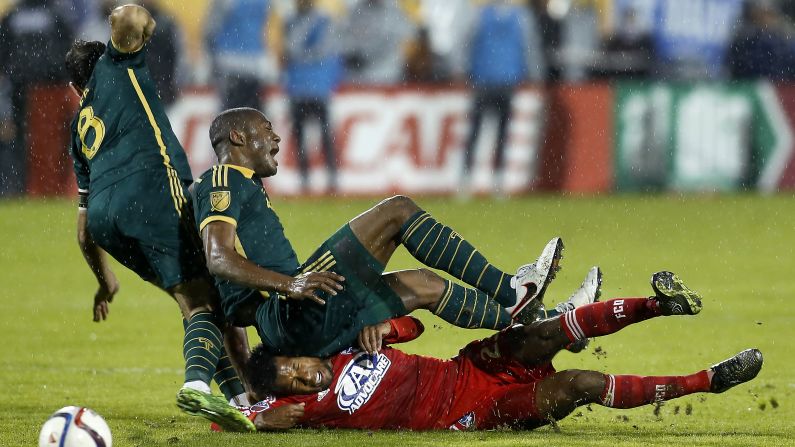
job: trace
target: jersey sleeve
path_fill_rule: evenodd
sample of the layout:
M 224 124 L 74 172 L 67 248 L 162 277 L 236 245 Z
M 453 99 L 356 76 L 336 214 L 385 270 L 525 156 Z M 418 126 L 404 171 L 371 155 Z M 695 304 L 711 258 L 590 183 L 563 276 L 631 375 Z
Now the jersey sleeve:
M 218 166 L 214 166 L 211 170 L 204 174 L 195 187 L 195 215 L 200 233 L 210 222 L 221 221 L 237 226 L 241 214 L 242 206 L 249 196 L 249 189 L 246 183 L 247 179 L 235 171 Z
M 116 49 L 111 39 L 107 44 L 105 53 L 110 60 L 116 65 L 128 68 L 136 68 L 145 66 L 145 57 L 149 43 L 143 45 L 140 50 L 130 53 L 124 53 Z
M 88 163 L 81 151 L 81 144 L 77 135 L 76 126 L 76 121 L 72 126 L 72 137 L 69 151 L 73 162 L 73 166 L 77 181 L 78 190 L 82 194 L 89 192 L 90 172 Z

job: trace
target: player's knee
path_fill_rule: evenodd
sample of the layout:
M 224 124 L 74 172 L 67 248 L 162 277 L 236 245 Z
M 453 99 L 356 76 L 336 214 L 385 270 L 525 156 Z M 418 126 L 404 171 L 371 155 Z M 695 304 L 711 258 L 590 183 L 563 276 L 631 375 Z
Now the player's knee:
M 444 292 L 446 287 L 445 281 L 439 275 L 428 269 L 424 268 L 416 269 L 416 273 L 419 279 L 417 282 L 420 286 L 417 288 L 418 296 L 423 303 L 430 304 L 437 304 Z
M 528 342 L 532 342 L 539 346 L 545 346 L 552 343 L 554 340 L 554 336 L 548 329 L 549 325 L 546 320 L 542 320 L 538 321 L 535 321 L 529 324 L 522 326 L 521 329 L 523 338 Z
M 565 372 L 569 375 L 568 384 L 568 392 L 575 402 L 582 403 L 593 401 L 599 397 L 604 389 L 604 375 L 593 371 L 572 370 Z
M 401 195 L 396 195 L 382 201 L 379 205 L 379 207 L 383 208 L 392 216 L 396 219 L 400 220 L 401 222 L 406 220 L 420 210 L 416 203 L 409 197 Z

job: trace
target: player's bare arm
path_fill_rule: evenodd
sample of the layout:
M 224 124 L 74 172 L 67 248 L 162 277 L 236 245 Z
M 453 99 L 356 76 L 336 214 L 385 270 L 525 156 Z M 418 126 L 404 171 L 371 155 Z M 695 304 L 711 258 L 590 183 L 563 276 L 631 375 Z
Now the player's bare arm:
M 208 270 L 215 276 L 255 289 L 277 292 L 291 299 L 301 300 L 310 299 L 320 304 L 325 304 L 324 300 L 317 296 L 316 292 L 321 290 L 335 296 L 338 290 L 342 290 L 344 277 L 333 272 L 309 272 L 293 277 L 262 268 L 238 254 L 235 248 L 235 226 L 229 223 L 221 221 L 215 221 L 208 224 L 202 231 L 202 236 Z
M 94 297 L 93 314 L 93 321 L 98 322 L 107 319 L 109 312 L 109 304 L 119 289 L 119 283 L 110 267 L 107 257 L 103 250 L 96 244 L 87 229 L 87 210 L 84 208 L 78 208 L 78 214 L 77 235 L 78 243 L 84 258 L 98 282 L 98 287 Z
M 277 431 L 286 430 L 295 427 L 304 415 L 304 403 L 288 404 L 269 409 L 257 415 L 254 421 L 256 427 L 258 431 Z
M 111 36 L 114 47 L 121 52 L 126 53 L 134 52 L 140 49 L 151 37 L 156 26 L 156 22 L 145 8 L 137 5 L 127 4 L 114 9 L 109 18 L 111 26 Z

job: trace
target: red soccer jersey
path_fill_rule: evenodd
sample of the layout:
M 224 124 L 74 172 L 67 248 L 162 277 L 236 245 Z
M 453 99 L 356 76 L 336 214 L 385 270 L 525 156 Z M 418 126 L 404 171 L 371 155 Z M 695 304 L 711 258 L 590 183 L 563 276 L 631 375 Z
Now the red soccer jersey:
M 313 427 L 372 429 L 411 429 L 415 430 L 446 429 L 489 428 L 518 420 L 537 419 L 534 399 L 536 382 L 555 371 L 549 363 L 530 370 L 504 354 L 509 351 L 498 335 L 470 343 L 454 359 L 446 360 L 408 354 L 386 346 L 373 360 L 369 354 L 353 349 L 347 350 L 331 358 L 334 378 L 328 390 L 308 396 L 295 396 L 262 402 L 251 408 L 256 413 L 290 403 L 305 403 L 304 416 L 298 425 Z M 407 340 L 399 334 L 398 339 Z

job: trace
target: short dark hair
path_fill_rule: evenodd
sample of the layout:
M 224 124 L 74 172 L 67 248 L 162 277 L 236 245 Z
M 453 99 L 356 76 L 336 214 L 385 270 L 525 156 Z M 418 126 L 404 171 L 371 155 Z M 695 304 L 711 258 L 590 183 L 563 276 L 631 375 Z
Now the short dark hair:
M 65 64 L 70 76 L 71 80 L 75 86 L 81 89 L 85 88 L 96 64 L 99 58 L 104 54 L 106 47 L 104 43 L 97 41 L 93 41 L 75 40 L 65 58 Z
M 270 394 L 274 394 L 273 386 L 277 373 L 274 355 L 268 351 L 263 344 L 259 344 L 253 349 L 244 369 L 244 374 L 254 393 L 258 398 L 262 398 L 266 395 Z
M 221 143 L 225 141 L 229 136 L 230 131 L 234 129 L 248 131 L 251 126 L 251 119 L 260 117 L 264 118 L 262 112 L 253 108 L 241 107 L 225 110 L 218 114 L 211 123 L 209 130 L 209 136 L 213 147 L 218 155 L 218 151 L 223 149 Z

